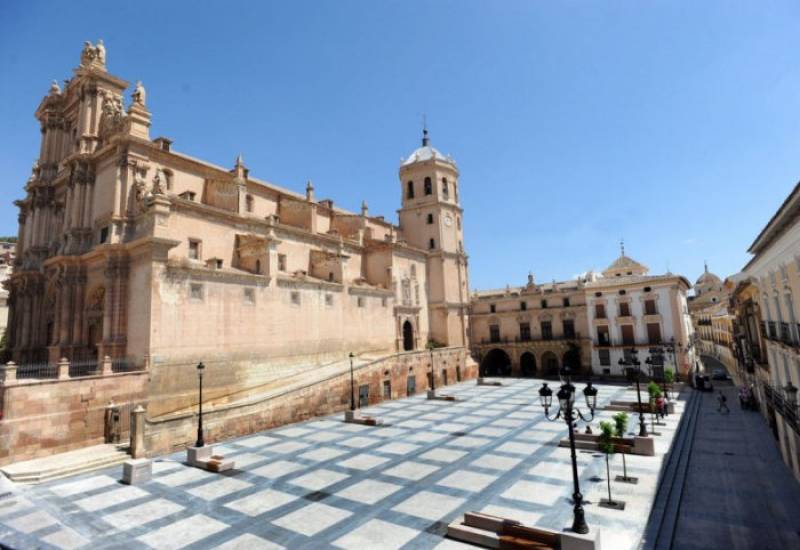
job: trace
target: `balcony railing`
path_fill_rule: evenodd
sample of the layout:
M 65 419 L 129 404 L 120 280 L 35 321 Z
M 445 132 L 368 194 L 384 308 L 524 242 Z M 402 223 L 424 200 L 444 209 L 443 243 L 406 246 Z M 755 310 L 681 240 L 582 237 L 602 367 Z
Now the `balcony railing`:
M 767 332 L 768 336 L 767 337 L 771 340 L 776 340 L 777 338 L 777 334 L 776 323 L 773 321 L 768 321 L 767 324 L 768 331 Z
M 528 338 L 517 336 L 512 339 L 507 337 L 491 338 L 481 338 L 480 343 L 484 345 L 489 344 L 497 344 L 520 343 L 531 342 L 554 341 L 572 341 L 580 339 L 580 334 L 576 332 L 573 336 L 565 335 L 538 336 L 532 335 Z
M 784 419 L 797 434 L 800 435 L 800 413 L 798 413 L 798 408 L 797 403 L 792 403 L 786 398 L 784 390 L 773 386 L 769 384 L 763 384 L 764 393 L 767 401 Z

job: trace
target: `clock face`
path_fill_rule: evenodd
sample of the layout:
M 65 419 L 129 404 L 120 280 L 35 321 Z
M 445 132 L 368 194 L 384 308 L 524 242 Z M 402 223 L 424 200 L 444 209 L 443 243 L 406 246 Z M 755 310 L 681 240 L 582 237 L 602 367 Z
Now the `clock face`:
M 453 222 L 452 219 L 450 215 L 446 215 L 444 219 L 444 222 L 447 227 L 451 226 Z

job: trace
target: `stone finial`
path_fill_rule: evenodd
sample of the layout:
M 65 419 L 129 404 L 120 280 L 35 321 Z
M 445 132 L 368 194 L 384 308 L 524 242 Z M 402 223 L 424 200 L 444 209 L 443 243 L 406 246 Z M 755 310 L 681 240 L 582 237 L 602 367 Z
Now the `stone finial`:
M 106 52 L 105 47 L 102 40 L 98 40 L 97 45 L 94 47 L 90 41 L 85 41 L 83 49 L 81 53 L 80 64 L 83 67 L 93 66 L 105 70 Z
M 243 156 L 240 152 L 237 156 L 235 163 L 234 171 L 236 179 L 240 180 L 244 180 L 246 176 L 246 169 L 243 160 Z
M 134 90 L 132 94 L 132 99 L 133 103 L 140 105 L 144 107 L 146 104 L 146 91 L 140 80 L 137 80 Z
M 49 90 L 49 94 L 54 95 L 61 94 L 62 92 L 61 88 L 56 80 L 52 80 L 51 83 Z
M 526 283 L 530 286 L 532 286 L 535 284 L 534 277 L 533 273 L 529 271 L 528 276 L 528 283 Z
M 313 184 L 311 180 L 307 180 L 306 191 L 306 200 L 310 202 L 314 201 L 314 188 Z
M 368 205 L 366 201 L 367 200 L 363 200 L 361 206 L 361 215 L 363 216 L 367 216 L 368 214 Z
M 105 65 L 106 61 L 106 50 L 102 39 L 98 39 L 95 49 L 97 59 L 100 64 Z

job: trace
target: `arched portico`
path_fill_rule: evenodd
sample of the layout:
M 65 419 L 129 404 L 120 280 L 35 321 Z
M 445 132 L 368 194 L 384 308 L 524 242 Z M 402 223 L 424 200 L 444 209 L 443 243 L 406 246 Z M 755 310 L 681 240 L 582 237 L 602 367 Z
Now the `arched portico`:
M 511 360 L 506 352 L 498 348 L 494 348 L 487 353 L 487 354 L 483 359 L 480 366 L 480 372 L 482 376 L 507 376 L 511 374 Z
M 524 352 L 520 357 L 520 374 L 524 377 L 532 377 L 536 375 L 536 363 L 535 356 L 530 352 Z
M 560 367 L 557 355 L 551 351 L 547 351 L 543 353 L 541 358 L 542 372 L 545 377 L 558 377 Z

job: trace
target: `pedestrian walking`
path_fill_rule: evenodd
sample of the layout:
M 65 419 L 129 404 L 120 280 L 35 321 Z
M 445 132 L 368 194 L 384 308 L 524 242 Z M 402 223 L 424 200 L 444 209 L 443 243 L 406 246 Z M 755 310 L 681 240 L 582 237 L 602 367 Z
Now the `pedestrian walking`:
M 656 408 L 657 414 L 662 420 L 665 416 L 665 401 L 663 397 L 664 396 L 659 396 L 656 400 Z
M 720 389 L 717 397 L 718 401 L 718 412 L 722 413 L 723 409 L 726 411 L 726 414 L 730 414 L 730 409 L 728 408 L 727 401 L 726 397 Z

